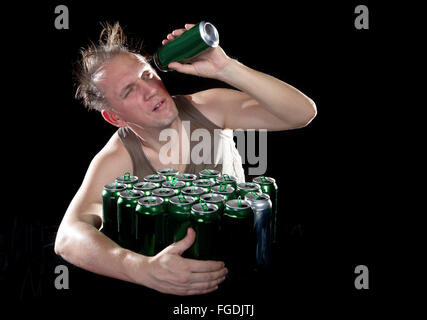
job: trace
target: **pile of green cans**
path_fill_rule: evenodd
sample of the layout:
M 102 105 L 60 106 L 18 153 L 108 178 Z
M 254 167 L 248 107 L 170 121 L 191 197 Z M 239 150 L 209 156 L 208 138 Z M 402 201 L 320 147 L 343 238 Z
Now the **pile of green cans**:
M 190 226 L 196 231 L 195 243 L 184 253 L 185 257 L 204 260 L 222 260 L 237 270 L 262 265 L 266 267 L 270 266 L 270 248 L 276 236 L 277 198 L 277 186 L 274 179 L 262 176 L 254 178 L 252 182 L 237 183 L 236 178 L 225 174 L 221 175 L 219 171 L 204 169 L 198 175 L 186 173 L 181 174 L 175 169 L 170 168 L 160 170 L 155 174 L 147 176 L 140 181 L 138 177 L 126 173 L 114 182 L 105 186 L 102 194 L 103 210 L 103 233 L 123 247 L 148 256 L 154 256 L 167 246 L 184 238 Z

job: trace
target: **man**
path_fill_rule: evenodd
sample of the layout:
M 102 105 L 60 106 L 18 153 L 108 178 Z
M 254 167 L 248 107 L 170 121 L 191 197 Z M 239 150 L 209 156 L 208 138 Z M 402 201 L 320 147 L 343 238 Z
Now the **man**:
M 162 168 L 171 167 L 183 172 L 197 173 L 204 168 L 216 168 L 223 172 L 243 180 L 241 162 L 229 133 L 233 128 L 249 129 L 286 130 L 304 127 L 316 116 L 316 108 L 314 102 L 295 88 L 275 78 L 249 68 L 227 56 L 220 46 L 204 52 L 189 64 L 170 63 L 168 67 L 179 72 L 223 81 L 240 90 L 212 89 L 183 96 L 171 97 L 157 74 L 144 57 L 124 47 L 124 38 L 120 25 L 105 27 L 103 32 L 104 40 L 99 46 L 93 46 L 82 52 L 82 69 L 79 76 L 80 85 L 76 94 L 88 107 L 99 110 L 106 121 L 119 128 L 102 150 L 92 160 L 82 184 L 68 208 L 59 228 L 54 251 L 68 261 L 80 267 L 93 272 L 146 286 L 161 292 L 180 295 L 202 294 L 215 290 L 225 278 L 227 270 L 222 261 L 201 261 L 182 258 L 182 254 L 195 240 L 195 232 L 190 227 L 185 238 L 169 246 L 154 257 L 147 257 L 123 248 L 98 231 L 102 223 L 102 205 L 100 195 L 104 186 L 127 171 L 142 177 Z M 220 152 L 214 155 L 213 164 L 195 163 L 190 155 L 193 144 L 191 134 L 196 128 L 204 128 L 213 134 L 215 129 L 227 129 L 220 140 Z M 180 143 L 168 152 L 182 155 L 167 163 L 163 160 L 171 154 L 162 154 L 162 147 L 167 143 L 160 138 L 165 129 L 175 130 L 178 134 Z M 185 28 L 174 30 L 162 43 L 167 43 L 195 25 L 186 24 Z M 183 121 L 189 121 L 191 129 L 185 129 Z

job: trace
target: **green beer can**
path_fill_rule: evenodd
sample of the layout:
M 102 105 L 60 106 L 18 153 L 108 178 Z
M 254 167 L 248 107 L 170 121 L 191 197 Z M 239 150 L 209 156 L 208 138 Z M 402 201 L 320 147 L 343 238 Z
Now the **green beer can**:
M 135 209 L 139 199 L 144 196 L 144 192 L 137 190 L 127 190 L 122 192 L 121 191 L 117 204 L 118 233 L 119 244 L 123 247 L 130 250 L 137 251 L 136 240 L 136 232 Z
M 261 193 L 261 189 L 259 185 L 255 183 L 248 182 L 244 182 L 242 183 L 238 183 L 237 186 L 237 193 L 243 200 L 247 193 L 252 192 Z
M 225 206 L 225 196 L 221 194 L 215 193 L 207 193 L 202 195 L 201 195 L 200 199 L 201 201 L 205 201 L 206 203 L 210 203 L 214 204 L 218 206 L 218 213 L 222 216 Z
M 197 203 L 192 206 L 191 211 L 191 224 L 196 233 L 196 237 L 194 243 L 189 249 L 190 258 L 202 260 L 216 260 L 219 258 L 220 248 L 220 217 L 217 205 L 210 203 Z
M 120 192 L 124 191 L 128 188 L 125 184 L 115 183 L 105 185 L 102 194 L 103 220 L 103 233 L 116 242 L 118 241 L 118 235 L 117 212 L 117 201 L 120 195 Z
M 226 203 L 222 220 L 223 242 L 224 240 L 223 248 L 226 263 L 229 267 L 230 272 L 230 276 L 234 278 L 252 271 L 256 265 L 256 235 L 254 229 L 254 214 L 250 204 L 246 201 L 238 199 L 226 201 Z
M 198 187 L 200 187 L 204 189 L 206 193 L 208 193 L 210 192 L 212 187 L 216 184 L 215 182 L 209 179 L 198 179 L 193 181 L 193 186 Z
M 162 184 L 162 183 L 166 181 L 166 177 L 162 175 L 158 174 L 153 174 L 144 177 L 144 181 L 149 182 L 156 184 L 158 188 L 160 188 Z
M 275 244 L 277 240 L 277 224 L 278 214 L 277 210 L 278 196 L 278 187 L 276 182 L 274 178 L 269 177 L 259 176 L 260 177 L 253 178 L 253 182 L 258 184 L 261 188 L 262 192 L 269 195 L 272 203 L 272 207 L 271 226 L 270 224 L 271 229 L 271 233 L 272 243 Z
M 154 183 L 143 181 L 145 182 L 139 182 L 134 185 L 133 189 L 136 190 L 142 191 L 144 192 L 144 196 L 150 196 L 153 190 L 159 187 Z
M 165 226 L 166 208 L 164 200 L 162 198 L 154 196 L 147 196 L 139 199 L 135 210 L 136 214 L 136 239 L 138 252 L 144 255 L 150 256 L 154 256 L 164 248 L 165 244 Z
M 200 171 L 199 174 L 200 179 L 208 179 L 212 181 L 216 184 L 217 183 L 217 179 L 220 175 L 221 174 L 218 170 L 210 169 L 204 169 Z
M 167 188 L 169 188 L 175 190 L 176 195 L 179 195 L 181 192 L 182 188 L 186 187 L 185 186 L 185 182 L 174 179 L 175 180 L 167 181 L 166 181 L 162 183 L 162 187 Z
M 166 244 L 168 245 L 181 240 L 186 236 L 187 230 L 191 225 L 190 220 L 191 207 L 196 201 L 196 199 L 190 196 L 179 195 L 171 198 L 169 203 L 167 223 L 167 229 Z
M 165 205 L 168 206 L 169 200 L 172 197 L 177 195 L 177 193 L 174 189 L 162 187 L 160 188 L 158 188 L 152 191 L 152 195 L 155 196 L 162 198 L 165 202 Z
M 209 22 L 202 21 L 197 25 L 188 30 L 178 37 L 159 48 L 153 56 L 153 60 L 157 68 L 161 71 L 171 71 L 168 67 L 169 63 L 174 62 L 186 63 L 201 53 L 210 48 L 218 46 L 219 42 L 219 36 L 215 27 Z
M 193 181 L 196 180 L 197 180 L 197 176 L 195 174 L 183 173 L 184 174 L 180 174 L 176 175 L 177 180 L 179 181 L 183 181 L 185 184 L 185 186 L 191 186 Z
M 225 198 L 226 203 L 228 201 L 236 198 L 236 189 L 228 185 L 222 184 L 220 184 L 212 187 L 211 192 L 223 195 Z
M 197 200 L 195 201 L 199 201 L 201 195 L 206 193 L 206 190 L 203 188 L 199 187 L 192 185 L 194 186 L 188 187 L 186 187 L 181 190 L 181 193 L 182 195 L 194 197 Z
M 137 176 L 133 176 L 128 172 L 127 171 L 124 175 L 116 178 L 116 182 L 119 183 L 125 184 L 127 185 L 127 189 L 131 190 L 136 183 L 138 182 L 138 178 Z
M 157 171 L 158 174 L 165 176 L 167 181 L 169 181 L 173 179 L 179 172 L 179 171 L 173 168 L 165 168 Z
M 228 185 L 234 188 L 235 189 L 237 189 L 237 181 L 236 177 L 227 175 L 228 174 L 224 174 L 224 175 L 217 177 L 216 180 L 219 185 Z

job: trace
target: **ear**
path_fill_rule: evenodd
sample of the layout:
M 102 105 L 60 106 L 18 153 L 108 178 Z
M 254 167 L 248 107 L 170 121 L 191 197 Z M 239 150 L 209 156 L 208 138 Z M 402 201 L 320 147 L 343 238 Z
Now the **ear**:
M 122 127 L 126 125 L 122 119 L 115 114 L 115 113 L 104 109 L 104 110 L 101 111 L 101 113 L 104 119 L 111 124 L 117 127 Z

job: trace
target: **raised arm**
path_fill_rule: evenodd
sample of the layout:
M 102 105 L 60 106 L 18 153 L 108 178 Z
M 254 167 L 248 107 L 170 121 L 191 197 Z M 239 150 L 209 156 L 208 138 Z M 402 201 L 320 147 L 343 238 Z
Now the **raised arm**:
M 282 130 L 286 130 L 304 127 L 316 116 L 317 111 L 314 101 L 292 86 L 276 78 L 248 67 L 234 59 L 229 58 L 219 46 L 203 53 L 190 63 L 184 64 L 173 62 L 169 64 L 169 68 L 183 73 L 220 80 L 242 91 L 233 90 L 213 89 L 192 95 L 196 106 L 220 127 L 227 128 Z M 173 40 L 194 25 L 186 24 L 184 29 L 174 30 L 163 43 Z

